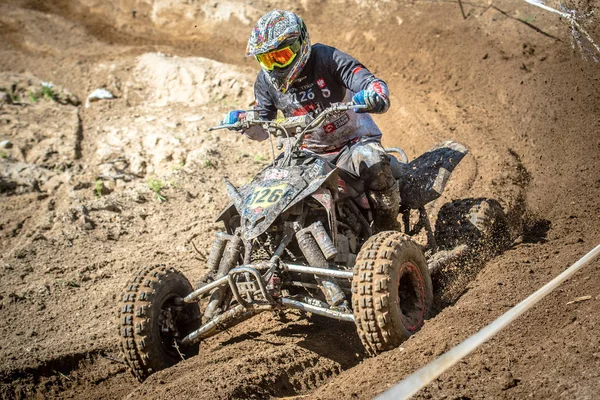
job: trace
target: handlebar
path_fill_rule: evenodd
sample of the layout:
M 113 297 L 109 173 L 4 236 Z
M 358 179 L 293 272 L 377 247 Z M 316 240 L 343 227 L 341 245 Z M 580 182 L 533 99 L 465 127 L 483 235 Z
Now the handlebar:
M 208 128 L 209 131 L 224 129 L 231 129 L 236 130 L 247 129 L 252 126 L 261 125 L 267 130 L 270 128 L 282 129 L 286 130 L 292 128 L 299 128 L 303 130 L 303 133 L 307 133 L 309 128 L 318 129 L 326 117 L 337 112 L 341 112 L 350 110 L 367 109 L 366 105 L 359 105 L 350 103 L 334 103 L 320 113 L 313 120 L 307 115 L 286 118 L 281 121 L 274 121 L 262 120 L 256 117 L 254 110 L 247 111 L 246 118 L 233 124 L 224 124 Z
M 326 120 L 330 116 L 353 109 L 367 109 L 366 105 L 357 105 L 350 102 L 348 103 L 334 103 L 313 118 L 308 115 L 291 117 L 280 120 L 269 121 L 258 118 L 258 113 L 253 110 L 247 111 L 244 119 L 233 124 L 225 124 L 209 128 L 209 131 L 224 129 L 244 130 L 257 125 L 261 126 L 268 132 L 276 136 L 290 138 L 289 130 L 293 130 L 295 140 L 291 143 L 287 143 L 284 159 L 280 165 L 289 165 L 293 154 L 300 148 L 306 134 L 318 130 Z M 275 163 L 275 152 L 271 141 L 273 156 L 273 163 Z M 284 145 L 280 142 L 278 142 L 278 150 Z
M 233 124 L 229 124 L 219 125 L 214 127 L 210 127 L 209 126 L 208 131 L 211 131 L 223 129 L 237 129 L 241 128 L 240 123 L 238 122 Z

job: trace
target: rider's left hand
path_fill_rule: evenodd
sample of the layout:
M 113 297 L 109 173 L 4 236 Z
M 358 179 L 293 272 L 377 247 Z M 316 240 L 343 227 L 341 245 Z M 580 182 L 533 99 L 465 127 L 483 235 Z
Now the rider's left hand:
M 357 105 L 365 105 L 367 108 L 357 109 L 354 111 L 358 113 L 370 112 L 379 113 L 383 112 L 386 106 L 385 101 L 381 96 L 372 89 L 368 88 L 357 93 L 353 97 L 352 102 Z
M 241 121 L 244 121 L 246 115 L 246 111 L 242 110 L 235 110 L 228 112 L 225 116 L 222 122 L 223 125 L 231 125 L 237 123 Z M 229 128 L 232 129 L 234 128 Z

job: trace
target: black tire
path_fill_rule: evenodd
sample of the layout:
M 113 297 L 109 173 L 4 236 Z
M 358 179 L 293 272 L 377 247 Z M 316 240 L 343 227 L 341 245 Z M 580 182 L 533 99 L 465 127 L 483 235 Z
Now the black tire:
M 125 360 L 132 374 L 141 382 L 154 372 L 174 365 L 182 359 L 181 355 L 186 358 L 198 354 L 199 344 L 188 346 L 180 346 L 178 350 L 174 345 L 177 335 L 170 331 L 166 333 L 161 331 L 161 325 L 166 313 L 173 311 L 172 307 L 176 298 L 181 299 L 191 292 L 192 288 L 188 280 L 179 272 L 173 268 L 160 265 L 144 269 L 135 275 L 128 283 L 123 294 L 119 311 L 120 321 L 120 337 L 121 349 Z M 178 339 L 181 339 L 200 326 L 201 316 L 197 303 L 184 304 L 181 310 L 174 319 L 173 324 L 178 332 Z
M 463 244 L 470 246 L 474 250 L 486 250 L 501 251 L 510 244 L 510 233 L 508 227 L 507 217 L 497 200 L 483 198 L 457 200 L 444 204 L 439 211 L 435 227 L 435 236 L 437 244 L 442 250 L 448 250 Z
M 386 231 L 374 235 L 362 246 L 356 261 L 352 283 L 352 302 L 355 322 L 359 336 L 368 353 L 375 354 L 395 348 L 421 328 L 430 311 L 433 300 L 433 288 L 426 260 L 421 248 L 406 235 L 393 231 Z

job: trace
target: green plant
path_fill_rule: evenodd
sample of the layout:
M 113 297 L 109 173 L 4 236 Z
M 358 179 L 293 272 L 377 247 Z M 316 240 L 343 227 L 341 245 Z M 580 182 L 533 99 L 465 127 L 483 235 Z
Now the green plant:
M 0 158 L 4 159 L 8 158 L 8 153 L 4 152 L 6 151 L 0 150 Z
M 28 93 L 29 95 L 29 99 L 31 103 L 36 103 L 38 101 L 39 97 L 39 95 L 30 90 Z
M 57 96 L 52 83 L 46 82 L 41 82 L 41 89 L 33 91 L 31 90 L 28 91 L 29 99 L 31 103 L 35 103 L 41 98 L 45 98 L 53 101 L 57 101 Z
M 41 87 L 41 91 L 40 93 L 41 97 L 50 99 L 51 100 L 56 101 L 56 95 L 54 91 L 53 86 L 51 83 L 46 82 L 42 82 Z
M 94 183 L 94 187 L 95 193 L 97 197 L 101 197 L 104 187 L 103 180 L 101 179 L 96 179 Z
M 254 158 L 255 161 L 260 162 L 264 161 L 268 158 L 264 156 L 259 154 L 256 154 Z
M 167 200 L 167 198 L 160 193 L 163 188 L 165 187 L 164 183 L 160 180 L 154 177 L 151 177 L 147 182 L 148 188 L 155 193 L 156 199 L 162 202 Z
M 212 168 L 216 169 L 216 164 L 211 161 L 210 159 L 206 159 L 205 161 L 204 159 L 204 167 L 207 168 Z

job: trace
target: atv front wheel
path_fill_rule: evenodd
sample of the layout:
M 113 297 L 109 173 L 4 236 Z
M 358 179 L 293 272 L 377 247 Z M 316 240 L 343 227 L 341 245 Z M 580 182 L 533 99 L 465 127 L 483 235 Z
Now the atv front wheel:
M 361 340 L 368 352 L 375 354 L 395 348 L 421 328 L 430 310 L 433 300 L 432 284 L 427 264 L 421 248 L 406 235 L 392 231 L 385 231 L 372 236 L 362 247 L 357 257 L 352 284 L 353 309 L 357 330 Z
M 182 299 L 193 290 L 189 282 L 178 270 L 162 265 L 145 268 L 134 276 L 128 283 L 123 294 L 121 306 L 119 310 L 120 320 L 120 342 L 124 358 L 131 372 L 139 381 L 143 381 L 154 372 L 171 366 L 185 358 L 198 354 L 198 345 L 184 346 L 178 345 L 178 341 L 200 326 L 201 318 L 197 303 L 185 304 Z
M 488 250 L 497 251 L 501 250 L 510 244 L 510 234 L 508 228 L 507 217 L 499 203 L 495 199 L 477 198 L 457 200 L 444 204 L 439 211 L 435 227 L 435 238 L 440 249 L 448 250 L 460 245 L 465 244 L 477 250 Z

